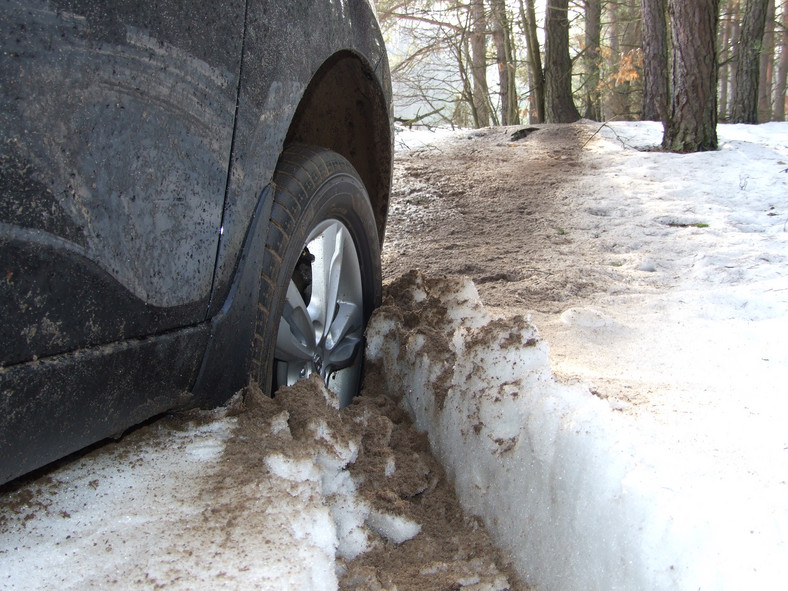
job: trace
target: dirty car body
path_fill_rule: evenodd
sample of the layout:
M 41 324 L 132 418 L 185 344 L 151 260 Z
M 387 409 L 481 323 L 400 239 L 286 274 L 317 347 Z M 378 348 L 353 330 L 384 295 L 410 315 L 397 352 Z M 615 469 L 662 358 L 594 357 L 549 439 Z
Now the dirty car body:
M 261 268 L 272 229 L 276 195 L 275 174 L 283 150 L 294 143 L 327 149 L 347 160 L 360 178 L 373 212 L 377 242 L 383 240 L 391 179 L 390 83 L 386 55 L 373 10 L 366 0 L 222 0 L 218 3 L 181 0 L 11 0 L 0 5 L 0 134 L 0 484 L 173 408 L 218 405 L 249 382 L 259 310 L 269 305 L 261 291 Z

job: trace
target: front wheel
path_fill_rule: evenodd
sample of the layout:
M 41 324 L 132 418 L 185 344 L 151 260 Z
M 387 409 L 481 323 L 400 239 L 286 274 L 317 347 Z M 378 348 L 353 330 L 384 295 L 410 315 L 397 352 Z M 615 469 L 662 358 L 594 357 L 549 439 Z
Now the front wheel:
M 381 291 L 380 249 L 374 215 L 364 185 L 351 164 L 341 156 L 329 150 L 296 144 L 285 150 L 280 159 L 274 179 L 276 188 L 262 269 L 260 302 L 255 340 L 254 376 L 264 391 L 272 395 L 279 386 L 289 385 L 312 374 L 319 374 L 329 388 L 338 395 L 341 407 L 347 405 L 358 392 L 363 360 L 363 337 L 366 324 L 374 308 L 380 303 Z

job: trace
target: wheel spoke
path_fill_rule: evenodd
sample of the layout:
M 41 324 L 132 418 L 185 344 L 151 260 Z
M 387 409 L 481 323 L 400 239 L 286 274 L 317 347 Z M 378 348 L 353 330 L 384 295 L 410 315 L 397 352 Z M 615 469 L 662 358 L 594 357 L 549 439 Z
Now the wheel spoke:
M 362 339 L 359 337 L 350 337 L 343 340 L 336 348 L 329 352 L 326 364 L 327 372 L 328 373 L 340 370 L 350 366 L 355 362 L 357 355 L 362 344 Z
M 328 338 L 338 312 L 338 301 L 342 278 L 346 232 L 341 225 L 336 233 L 334 241 L 334 247 L 328 273 L 328 281 L 326 297 L 326 316 L 327 322 L 324 330 L 323 339 Z
M 275 358 L 278 384 L 292 384 L 311 373 L 319 373 L 329 387 L 337 393 L 343 406 L 347 404 L 358 389 L 360 366 L 357 362 L 363 346 L 363 296 L 359 260 L 352 236 L 346 227 L 337 220 L 327 219 L 315 226 L 305 241 L 304 250 L 309 255 L 308 286 L 290 281 L 277 339 Z
M 359 306 L 353 303 L 343 302 L 337 306 L 337 313 L 331 325 L 328 337 L 325 342 L 326 356 L 326 363 L 334 370 L 341 369 L 352 364 L 363 338 L 362 319 L 362 312 Z
M 292 280 L 289 285 L 285 303 L 278 329 L 275 358 L 286 361 L 308 361 L 313 358 L 315 347 L 312 324 L 307 307 L 295 284 Z
M 314 320 L 315 341 L 320 343 L 327 335 L 335 310 L 342 271 L 342 265 L 344 249 L 344 230 L 339 224 L 329 224 L 308 246 L 309 250 L 315 257 L 312 270 L 312 297 L 308 308 L 310 317 Z

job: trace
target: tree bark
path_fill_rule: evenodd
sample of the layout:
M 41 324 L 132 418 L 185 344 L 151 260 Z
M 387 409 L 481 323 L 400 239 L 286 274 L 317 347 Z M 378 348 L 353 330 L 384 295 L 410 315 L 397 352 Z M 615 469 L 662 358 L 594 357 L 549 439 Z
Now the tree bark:
M 732 0 L 728 0 L 725 7 L 720 7 L 723 12 L 719 29 L 719 53 L 718 58 L 720 65 L 718 69 L 718 85 L 719 89 L 718 110 L 718 115 L 719 119 L 727 121 L 728 117 L 728 96 L 732 69 L 730 63 L 734 29 L 734 19 L 733 12 L 735 8 L 735 4 Z
M 471 36 L 470 40 L 471 50 L 471 69 L 473 81 L 473 96 L 475 123 L 477 128 L 490 126 L 489 93 L 486 76 L 486 22 L 484 0 L 472 0 L 470 8 L 471 12 Z
M 666 7 L 666 0 L 642 0 L 642 12 L 644 32 L 643 37 L 643 71 L 644 80 L 642 120 L 666 122 L 668 103 L 668 57 Z
M 757 123 L 758 89 L 760 74 L 760 57 L 766 18 L 768 0 L 746 0 L 744 17 L 741 27 L 736 59 L 736 83 L 733 89 L 731 121 L 735 123 Z
M 492 35 L 495 45 L 499 75 L 501 106 L 501 125 L 519 125 L 519 110 L 516 86 L 514 49 L 509 21 L 506 9 L 505 0 L 490 0 L 493 29 Z
M 546 25 L 545 76 L 545 105 L 546 121 L 552 123 L 567 123 L 576 121 L 581 118 L 573 101 L 571 76 L 572 70 L 572 64 L 569 53 L 569 39 L 568 0 L 550 0 L 547 7 Z
M 775 89 L 775 101 L 773 117 L 774 121 L 785 121 L 786 99 L 786 85 L 788 81 L 788 0 L 783 1 L 781 28 L 782 32 L 781 39 L 781 51 L 777 69 Z
M 767 10 L 765 26 L 763 37 L 762 50 L 760 56 L 760 75 L 758 95 L 758 121 L 763 122 L 770 121 L 772 116 L 772 87 L 774 71 L 775 41 L 775 0 L 767 0 Z
M 539 42 L 537 34 L 537 26 L 535 14 L 534 0 L 525 0 L 525 4 L 520 0 L 520 11 L 523 28 L 525 32 L 528 57 L 529 77 L 531 84 L 531 101 L 532 108 L 528 110 L 531 112 L 530 123 L 543 123 L 545 119 L 545 96 L 544 77 Z
M 584 116 L 585 118 L 597 121 L 601 120 L 601 104 L 599 84 L 600 80 L 600 63 L 599 65 L 601 38 L 601 15 L 602 9 L 601 0 L 586 0 L 585 13 L 585 55 L 583 60 L 586 74 Z
M 718 0 L 668 0 L 671 34 L 671 99 L 668 117 L 664 125 L 663 148 L 675 152 L 693 152 L 717 149 L 717 95 L 716 30 L 718 18 Z
M 462 32 L 457 47 L 457 51 L 455 56 L 457 60 L 458 68 L 462 82 L 462 101 L 467 107 L 470 113 L 470 119 L 469 123 L 478 128 L 478 117 L 474 100 L 473 87 L 473 75 L 471 71 L 471 62 L 472 64 L 469 36 L 466 32 Z M 462 116 L 457 121 L 464 120 L 465 110 L 459 104 L 454 114 Z M 463 128 L 468 124 L 456 123 Z
M 605 110 L 606 118 L 612 120 L 633 120 L 633 86 L 627 72 L 632 65 L 633 51 L 642 47 L 642 39 L 638 25 L 640 21 L 639 7 L 639 0 L 623 0 L 613 4 L 610 10 L 610 54 L 609 66 L 615 82 L 609 90 L 606 97 Z M 641 108 L 642 97 L 637 100 L 638 111 Z
M 732 4 L 731 15 L 732 25 L 731 48 L 731 55 L 729 64 L 730 68 L 730 79 L 729 96 L 732 97 L 736 86 L 738 77 L 737 66 L 735 51 L 739 44 L 741 31 L 741 17 L 742 9 L 741 0 L 731 0 Z M 732 108 L 729 100 L 728 117 L 729 121 Z

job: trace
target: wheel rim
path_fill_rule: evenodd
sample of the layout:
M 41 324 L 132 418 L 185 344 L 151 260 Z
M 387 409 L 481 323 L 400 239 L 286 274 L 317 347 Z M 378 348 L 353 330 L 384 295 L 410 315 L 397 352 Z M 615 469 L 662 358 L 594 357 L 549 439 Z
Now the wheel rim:
M 337 220 L 326 220 L 317 225 L 306 239 L 299 262 L 289 284 L 278 329 L 275 354 L 275 386 L 290 385 L 312 374 L 319 374 L 327 386 L 338 395 L 341 406 L 348 405 L 357 390 L 360 377 L 359 357 L 363 340 L 363 292 L 359 258 L 351 234 L 345 225 Z

